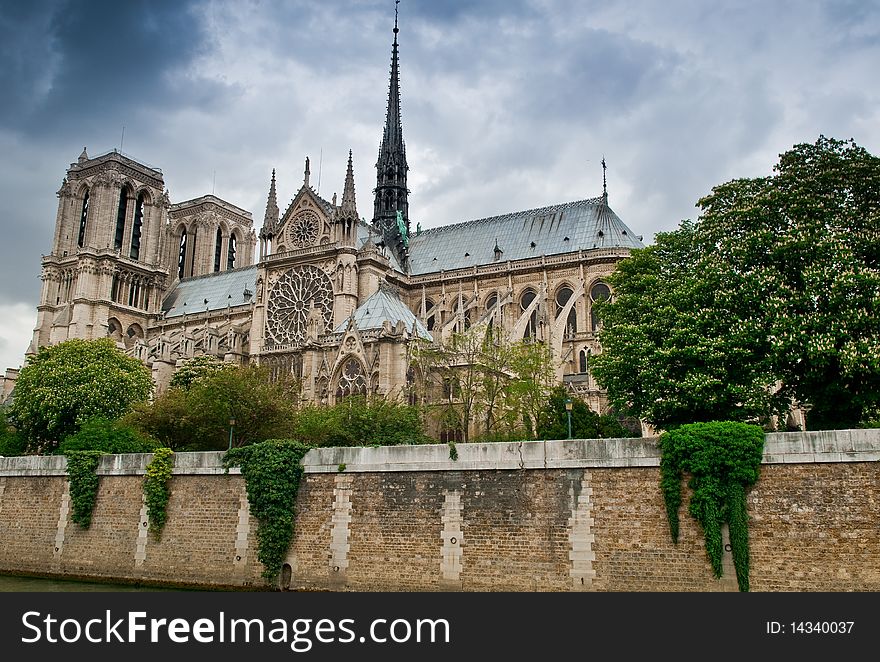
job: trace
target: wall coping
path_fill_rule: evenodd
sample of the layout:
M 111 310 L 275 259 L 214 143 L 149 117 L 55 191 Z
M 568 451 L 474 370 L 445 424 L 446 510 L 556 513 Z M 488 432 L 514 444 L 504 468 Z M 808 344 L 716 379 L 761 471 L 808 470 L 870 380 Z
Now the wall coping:
M 456 445 L 458 460 L 449 459 L 450 447 L 446 444 L 403 446 L 334 448 L 313 449 L 307 453 L 302 462 L 306 473 L 337 473 L 342 464 L 346 473 L 375 472 L 442 471 L 632 467 L 659 467 L 660 455 L 656 437 L 610 439 L 530 441 L 494 443 L 462 443 Z M 800 464 L 880 461 L 880 428 L 826 431 L 773 433 L 766 434 L 763 464 Z M 20 457 L 0 457 L 0 477 L 66 475 L 66 458 L 62 456 L 24 456 Z M 223 451 L 178 452 L 173 455 L 173 475 L 215 475 L 227 473 L 222 466 Z M 96 472 L 101 476 L 143 475 L 153 454 L 104 455 Z M 231 468 L 228 474 L 239 475 L 240 468 Z

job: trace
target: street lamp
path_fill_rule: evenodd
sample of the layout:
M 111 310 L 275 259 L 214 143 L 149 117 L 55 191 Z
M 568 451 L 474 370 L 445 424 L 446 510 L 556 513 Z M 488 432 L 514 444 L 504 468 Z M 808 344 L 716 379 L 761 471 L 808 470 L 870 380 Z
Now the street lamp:
M 232 446 L 233 435 L 233 431 L 236 421 L 234 417 L 231 417 L 229 420 L 230 431 L 229 432 L 229 444 L 228 449 L 231 450 Z
M 570 398 L 565 400 L 565 407 L 567 415 L 568 423 L 568 439 L 572 439 L 572 429 L 571 414 L 573 406 L 572 400 Z

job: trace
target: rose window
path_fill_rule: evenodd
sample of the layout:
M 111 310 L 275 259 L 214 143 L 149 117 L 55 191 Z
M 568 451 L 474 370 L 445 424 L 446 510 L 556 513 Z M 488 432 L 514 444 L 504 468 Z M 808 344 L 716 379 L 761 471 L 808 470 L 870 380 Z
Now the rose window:
M 292 219 L 288 232 L 289 243 L 298 248 L 303 248 L 312 245 L 317 241 L 320 231 L 320 222 L 316 214 L 310 211 L 306 211 L 299 214 Z
M 269 294 L 267 308 L 267 336 L 276 344 L 288 344 L 300 342 L 305 339 L 308 321 L 312 308 L 318 311 L 323 319 L 325 331 L 332 328 L 333 290 L 329 277 L 319 268 L 310 265 L 290 269 L 273 285 Z

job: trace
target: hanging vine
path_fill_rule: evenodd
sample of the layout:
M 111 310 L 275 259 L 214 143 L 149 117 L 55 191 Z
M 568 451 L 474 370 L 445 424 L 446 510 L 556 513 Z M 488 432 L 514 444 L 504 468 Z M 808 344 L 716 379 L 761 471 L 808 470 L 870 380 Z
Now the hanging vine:
M 101 457 L 104 453 L 100 451 L 87 450 L 83 451 L 68 451 L 66 454 L 70 496 L 72 507 L 71 520 L 85 530 L 89 528 L 98 491 L 99 479 L 96 472 Z
M 263 442 L 229 450 L 223 457 L 224 468 L 239 467 L 245 480 L 248 500 L 251 512 L 257 519 L 258 560 L 264 565 L 263 576 L 268 582 L 274 582 L 279 574 L 293 536 L 296 498 L 303 471 L 301 460 L 310 448 L 298 442 L 277 440 Z
M 712 422 L 684 425 L 664 433 L 660 438 L 661 458 L 661 485 L 673 542 L 677 543 L 679 538 L 679 511 L 682 500 L 681 483 L 684 474 L 690 474 L 689 487 L 693 490 L 688 511 L 700 524 L 704 533 L 706 551 L 716 578 L 722 577 L 722 525 L 727 522 L 729 529 L 731 550 L 740 591 L 749 591 L 749 552 L 746 492 L 758 479 L 764 443 L 764 432 L 757 426 L 733 422 Z
M 170 495 L 168 484 L 172 474 L 173 462 L 173 451 L 169 448 L 162 447 L 155 450 L 152 459 L 147 467 L 143 485 L 143 491 L 151 530 L 156 540 L 160 538 L 162 530 L 167 520 L 167 505 Z

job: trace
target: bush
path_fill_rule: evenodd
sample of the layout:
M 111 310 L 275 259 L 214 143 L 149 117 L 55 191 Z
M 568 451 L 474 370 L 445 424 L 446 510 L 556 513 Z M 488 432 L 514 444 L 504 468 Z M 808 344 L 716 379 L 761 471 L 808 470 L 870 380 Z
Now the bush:
M 417 408 L 398 402 L 376 398 L 368 400 L 362 397 L 351 397 L 331 407 L 310 405 L 302 408 L 295 416 L 293 436 L 308 445 L 337 447 L 423 444 L 431 441 L 424 433 L 421 417 Z
M 640 434 L 621 425 L 617 418 L 608 414 L 600 415 L 591 410 L 584 401 L 569 394 L 563 386 L 554 387 L 547 402 L 538 415 L 537 439 L 566 439 L 568 435 L 568 417 L 565 405 L 567 398 L 572 400 L 571 420 L 572 438 L 581 439 L 619 438 L 642 436 Z
M 97 418 L 84 423 L 78 432 L 65 438 L 59 445 L 56 454 L 66 454 L 72 451 L 80 451 L 89 450 L 100 451 L 106 454 L 131 453 L 151 453 L 160 445 L 157 441 L 127 425 L 101 418 Z

